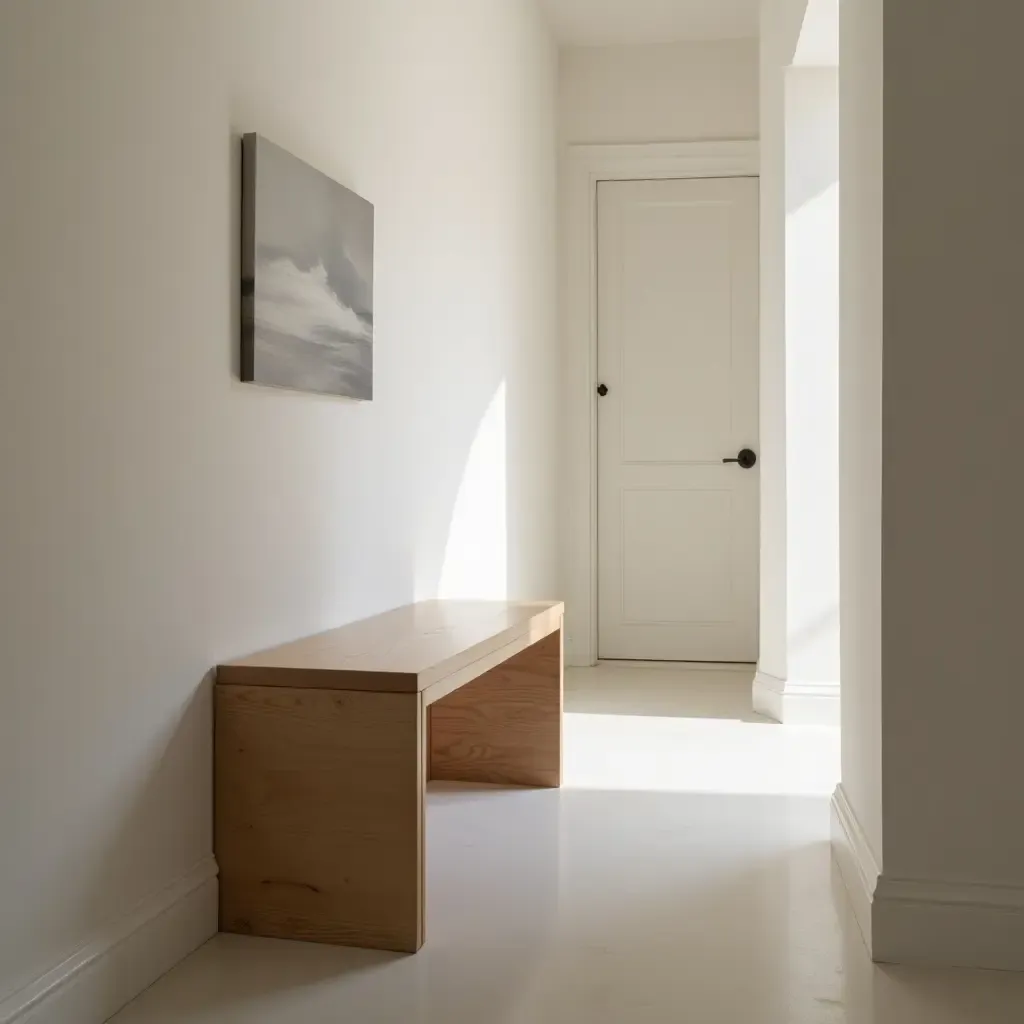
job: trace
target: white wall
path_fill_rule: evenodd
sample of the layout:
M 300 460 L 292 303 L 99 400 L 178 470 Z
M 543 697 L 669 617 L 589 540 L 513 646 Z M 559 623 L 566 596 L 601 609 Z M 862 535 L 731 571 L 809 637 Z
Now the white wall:
M 883 281 L 882 272 L 882 0 L 841 3 L 840 52 L 840 361 L 840 556 L 842 786 L 878 867 L 883 867 L 881 724 L 881 618 L 882 312 Z
M 805 40 L 814 23 L 806 0 L 763 0 L 760 52 L 761 170 L 761 611 L 760 656 L 753 701 L 760 712 L 785 721 L 835 721 L 838 716 L 839 651 L 838 513 L 838 105 L 834 23 L 811 48 Z M 832 60 L 831 67 L 793 66 L 802 48 L 817 60 Z
M 885 190 L 882 583 L 882 747 L 885 876 L 1006 887 L 1024 904 L 1024 817 L 1022 807 L 1024 689 L 1020 685 L 1021 580 L 1024 575 L 1024 497 L 1016 451 L 1024 426 L 1020 384 L 1024 372 L 1020 296 L 1020 240 L 1024 226 L 1024 199 L 1020 187 L 1021 140 L 1006 126 L 1019 123 L 1022 91 L 1017 47 L 1024 25 L 1024 8 L 1006 0 L 989 0 L 974 12 L 951 0 L 909 0 L 885 6 L 884 186 Z M 1024 970 L 1024 922 L 1016 932 L 1015 964 Z M 922 89 L 921 65 L 943 69 Z
M 785 456 L 786 416 L 785 308 L 786 178 L 785 77 L 797 44 L 806 0 L 789 0 L 781 5 L 775 0 L 762 0 L 761 33 L 759 44 L 760 176 L 760 222 L 761 240 L 760 313 L 761 355 L 760 376 L 761 542 L 759 671 L 782 681 L 786 678 L 787 543 Z
M 785 80 L 786 121 L 786 367 L 787 659 L 786 683 L 837 685 L 839 681 L 838 397 L 838 220 L 839 188 L 838 147 L 838 68 L 790 67 Z
M 758 45 L 756 40 L 726 40 L 638 46 L 617 46 L 563 49 L 560 59 L 561 107 L 561 134 L 568 143 L 631 143 L 723 139 L 752 139 L 758 136 Z
M 554 596 L 555 414 L 556 57 L 530 0 L 195 0 L 147 4 L 132 0 L 6 0 L 0 12 L 0 79 L 3 221 L 0 276 L 4 368 L 0 381 L 2 711 L 0 715 L 0 999 L 86 942 L 100 925 L 186 872 L 211 851 L 209 670 L 217 661 L 438 592 Z M 261 389 L 237 383 L 238 134 L 261 132 L 374 201 L 377 211 L 376 400 L 370 405 Z

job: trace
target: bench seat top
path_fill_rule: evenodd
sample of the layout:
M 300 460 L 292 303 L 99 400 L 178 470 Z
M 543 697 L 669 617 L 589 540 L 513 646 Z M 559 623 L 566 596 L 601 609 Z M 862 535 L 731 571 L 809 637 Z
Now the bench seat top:
M 217 684 L 416 693 L 430 690 L 429 698 L 436 699 L 489 670 L 525 648 L 562 628 L 563 604 L 559 602 L 433 600 L 409 605 L 218 666 Z

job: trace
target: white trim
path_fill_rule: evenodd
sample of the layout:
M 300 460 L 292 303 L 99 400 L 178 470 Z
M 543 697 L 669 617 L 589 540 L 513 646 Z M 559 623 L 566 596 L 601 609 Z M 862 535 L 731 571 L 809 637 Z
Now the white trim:
M 755 675 L 752 686 L 752 705 L 755 712 L 778 722 L 783 722 L 783 694 L 785 686 L 785 682 L 779 678 L 766 673 L 758 669 Z
M 752 693 L 753 708 L 757 713 L 789 725 L 805 725 L 838 726 L 840 721 L 839 682 L 812 682 L 783 680 L 758 669 L 753 682 Z
M 701 177 L 756 177 L 759 173 L 759 144 L 752 140 L 727 141 L 567 146 L 563 168 L 562 332 L 565 349 L 565 396 L 566 510 L 563 531 L 564 572 L 567 592 L 565 656 L 567 665 L 590 666 L 597 662 L 597 507 L 596 484 L 597 434 L 594 392 L 596 385 L 596 188 L 599 181 Z
M 1024 912 L 1024 887 L 972 882 L 948 882 L 924 880 L 894 879 L 883 879 L 875 898 L 902 902 L 947 904 L 953 906 L 966 905 Z
M 132 912 L 99 930 L 70 957 L 0 1002 L 0 1024 L 93 1024 L 102 1024 L 163 974 L 217 932 L 218 920 L 217 864 L 211 855 L 178 881 L 140 903 Z
M 889 878 L 881 874 L 876 858 L 841 784 L 831 799 L 832 851 L 870 955 L 879 962 L 940 967 L 961 967 L 1024 971 L 1024 887 L 980 882 Z
M 746 674 L 755 666 L 751 663 L 733 662 L 706 662 L 662 661 L 599 659 L 596 667 L 626 668 L 642 671 L 666 671 L 678 674 L 688 672 Z
M 999 885 L 977 882 L 888 879 L 883 875 L 877 885 L 872 908 L 873 956 L 876 961 L 939 967 L 956 967 L 1024 971 L 1024 887 Z
M 846 795 L 841 783 L 836 789 L 830 801 L 831 833 L 832 852 L 852 905 L 856 919 L 869 952 L 872 953 L 872 906 L 880 874 L 880 870 L 865 833 Z

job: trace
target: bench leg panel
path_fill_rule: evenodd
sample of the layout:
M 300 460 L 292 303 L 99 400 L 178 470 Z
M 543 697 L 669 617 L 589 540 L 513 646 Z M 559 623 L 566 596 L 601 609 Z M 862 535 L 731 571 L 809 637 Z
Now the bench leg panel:
M 420 695 L 219 684 L 216 694 L 215 791 L 215 850 L 220 869 L 220 928 L 224 931 L 415 953 L 423 943 L 424 855 L 423 807 L 425 750 L 422 705 Z
M 429 706 L 429 777 L 438 780 L 546 787 L 557 787 L 561 785 L 562 763 L 563 663 L 561 629 L 516 654 L 511 659 Z

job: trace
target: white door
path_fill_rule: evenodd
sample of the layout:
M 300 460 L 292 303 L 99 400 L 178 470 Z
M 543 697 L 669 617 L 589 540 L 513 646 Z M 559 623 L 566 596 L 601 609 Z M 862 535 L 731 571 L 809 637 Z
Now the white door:
M 598 399 L 598 516 L 599 658 L 613 659 L 755 662 L 758 654 L 758 468 L 722 462 L 748 448 L 756 453 L 758 436 L 758 185 L 754 178 L 602 182 L 598 188 L 598 378 L 608 392 Z

